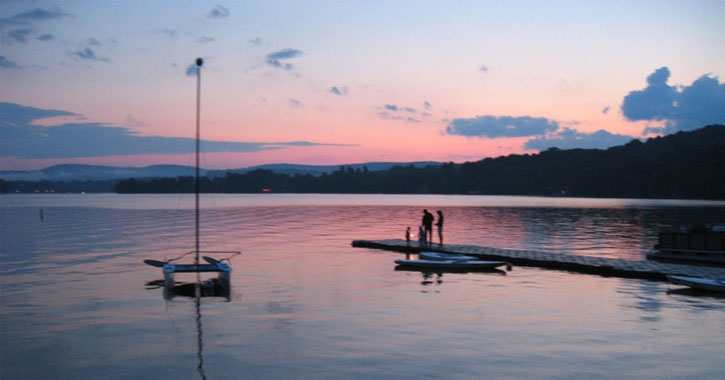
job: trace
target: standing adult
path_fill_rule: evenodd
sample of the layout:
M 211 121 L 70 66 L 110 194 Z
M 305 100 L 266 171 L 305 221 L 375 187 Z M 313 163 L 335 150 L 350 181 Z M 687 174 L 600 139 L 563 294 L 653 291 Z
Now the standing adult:
M 428 242 L 432 243 L 432 227 L 434 219 L 434 218 L 433 214 L 429 213 L 427 209 L 424 209 L 423 212 L 422 225 L 424 226 L 426 238 L 426 242 L 429 243 Z
M 444 244 L 443 243 L 443 228 L 444 218 L 443 214 L 441 210 L 436 211 L 438 215 L 438 219 L 436 223 L 439 239 L 440 245 Z

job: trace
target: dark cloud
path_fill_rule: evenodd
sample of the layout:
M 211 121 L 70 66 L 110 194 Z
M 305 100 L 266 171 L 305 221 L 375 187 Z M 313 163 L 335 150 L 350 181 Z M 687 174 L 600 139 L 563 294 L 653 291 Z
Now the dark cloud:
M 484 115 L 475 118 L 463 119 L 454 119 L 450 121 L 445 131 L 447 134 L 471 137 L 490 138 L 531 137 L 525 144 L 524 148 L 534 150 L 545 150 L 552 147 L 556 147 L 564 149 L 581 148 L 592 148 L 602 149 L 617 145 L 625 144 L 635 137 L 630 136 L 613 134 L 603 130 L 592 133 L 584 133 L 568 127 L 561 126 L 560 122 L 541 117 L 535 117 L 525 116 L 521 117 Z M 575 121 L 566 123 L 576 125 Z
M 672 114 L 677 94 L 677 89 L 673 86 L 666 84 L 670 74 L 668 67 L 662 67 L 646 78 L 648 85 L 645 89 L 631 92 L 625 96 L 621 109 L 626 118 L 633 121 L 640 120 L 661 120 L 669 118 Z
M 33 32 L 32 29 L 27 28 L 23 28 L 21 29 L 15 29 L 8 32 L 8 36 L 12 41 L 22 43 L 26 43 L 32 32 Z
M 31 125 L 32 120 L 50 117 L 78 115 L 65 111 L 39 109 L 11 103 L 0 103 L 0 134 L 4 137 L 0 140 L 1 156 L 13 156 L 26 159 L 71 158 L 120 155 L 155 154 L 181 154 L 192 153 L 195 149 L 195 139 L 185 138 L 150 136 L 140 136 L 126 128 L 96 123 L 79 123 L 65 124 L 47 127 Z M 240 142 L 202 141 L 201 148 L 203 152 L 253 152 L 266 150 L 283 149 L 294 146 L 340 145 L 317 143 L 304 141 L 282 142 Z
M 70 15 L 58 9 L 52 11 L 39 8 L 33 10 L 19 13 L 7 18 L 0 19 L 0 26 L 9 25 L 28 25 L 37 22 L 61 18 L 70 16 Z
M 229 17 L 230 13 L 230 11 L 226 8 L 221 5 L 216 5 L 216 6 L 207 16 L 207 17 L 214 18 L 224 18 Z
M 34 121 L 46 118 L 61 116 L 79 116 L 76 114 L 71 112 L 59 110 L 41 109 L 33 107 L 25 106 L 13 103 L 4 102 L 0 102 L 0 122 L 3 126 L 8 125 L 26 125 L 30 124 Z
M 191 77 L 196 76 L 197 70 L 197 65 L 194 63 L 193 63 L 186 67 L 185 75 Z
M 289 102 L 290 107 L 295 108 L 299 108 L 304 107 L 304 104 L 300 101 L 296 99 L 290 97 Z
M 109 58 L 96 55 L 95 51 L 91 47 L 87 47 L 80 50 L 71 53 L 71 57 L 79 58 L 85 60 L 97 61 L 106 62 L 112 62 Z
M 592 133 L 583 133 L 570 128 L 565 127 L 552 134 L 549 134 L 536 137 L 528 141 L 524 146 L 527 149 L 537 150 L 542 151 L 554 147 L 562 149 L 584 148 L 585 149 L 605 149 L 614 146 L 626 144 L 635 137 L 625 135 L 613 134 L 603 130 Z
M 665 121 L 664 127 L 649 128 L 644 132 L 671 133 L 678 131 L 686 131 L 700 128 L 706 125 L 725 122 L 725 84 L 721 83 L 718 78 L 707 74 L 700 77 L 689 86 L 672 86 L 667 83 L 670 73 L 668 67 L 662 67 L 647 77 L 647 87 L 641 90 L 633 91 L 624 97 L 621 109 L 627 119 L 633 121 L 643 120 L 652 121 Z
M 418 112 L 415 108 L 409 107 L 400 107 L 396 105 L 390 104 L 386 104 L 382 107 L 386 110 L 393 111 L 397 111 L 413 113 L 418 113 Z
M 0 18 L 0 29 L 4 34 L 3 38 L 12 43 L 26 43 L 37 30 L 38 24 L 51 20 L 60 18 L 69 17 L 70 15 L 58 9 L 54 10 L 47 10 L 38 8 L 30 11 L 22 12 L 6 18 Z
M 302 55 L 303 53 L 302 51 L 290 48 L 287 48 L 282 50 L 270 53 L 266 57 L 266 61 L 268 65 L 286 70 L 291 70 L 295 67 L 291 64 L 286 62 L 281 61 L 290 59 L 295 58 Z
M 268 54 L 267 57 L 270 59 L 278 60 L 281 59 L 288 59 L 296 57 L 302 54 L 302 52 L 298 50 L 290 48 L 287 48 L 282 50 Z
M 411 123 L 421 123 L 421 120 L 415 118 L 410 116 L 405 116 L 397 114 L 394 114 L 387 111 L 383 111 L 378 114 L 384 119 L 403 121 Z
M 174 39 L 178 37 L 178 31 L 176 30 L 170 29 L 167 27 L 162 27 L 164 28 L 159 31 L 155 31 L 154 33 L 159 33 L 165 35 L 169 38 Z
M 683 87 L 678 95 L 675 113 L 676 118 L 675 120 L 678 130 L 693 130 L 710 124 L 725 123 L 725 83 L 720 83 L 718 78 L 705 75 L 694 81 L 692 85 Z
M 400 106 L 393 104 L 386 104 L 381 107 L 381 111 L 379 113 L 380 117 L 391 120 L 399 120 L 411 123 L 421 123 L 421 119 L 416 116 L 428 117 L 432 116 L 427 112 L 419 112 L 416 108 L 405 106 Z M 424 107 L 430 106 L 430 103 L 424 101 Z M 414 113 L 414 116 L 409 115 Z
M 22 67 L 13 61 L 8 59 L 4 56 L 0 56 L 0 68 L 16 69 L 20 69 Z
M 445 130 L 446 134 L 473 137 L 484 137 L 488 138 L 507 137 L 520 137 L 544 135 L 545 133 L 556 131 L 559 127 L 558 122 L 539 117 L 540 118 L 525 116 L 521 117 L 484 115 L 473 118 L 460 118 L 451 120 Z
M 427 101 L 425 101 L 423 105 L 424 107 L 424 109 L 428 110 L 432 109 L 432 104 Z
M 55 36 L 50 34 L 43 34 L 39 36 L 36 39 L 40 41 L 50 41 L 55 39 Z
M 347 86 L 340 87 L 332 86 L 328 91 L 336 95 L 341 96 L 346 95 L 348 94 L 348 90 Z

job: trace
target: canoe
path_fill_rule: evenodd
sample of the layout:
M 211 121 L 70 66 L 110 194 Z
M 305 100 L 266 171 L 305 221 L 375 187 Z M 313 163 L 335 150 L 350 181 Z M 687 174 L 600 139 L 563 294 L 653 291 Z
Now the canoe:
M 450 254 L 437 252 L 433 252 L 423 251 L 418 254 L 421 260 L 437 260 L 439 261 L 442 260 L 478 260 L 477 257 L 460 254 Z
M 467 270 L 490 270 L 507 264 L 505 262 L 497 261 L 465 260 L 415 260 L 399 259 L 394 262 L 402 267 L 421 269 L 436 269 Z
M 701 278 L 697 277 L 679 276 L 671 275 L 667 277 L 669 281 L 675 284 L 688 286 L 692 288 L 711 291 L 721 292 L 725 292 L 725 279 L 721 279 Z

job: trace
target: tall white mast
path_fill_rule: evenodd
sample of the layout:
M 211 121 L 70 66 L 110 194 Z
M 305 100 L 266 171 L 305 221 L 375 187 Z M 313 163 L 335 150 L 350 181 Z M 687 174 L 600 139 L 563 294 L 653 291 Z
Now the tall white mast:
M 203 64 L 202 58 L 197 58 L 196 61 L 197 71 L 196 69 L 197 77 L 196 111 L 196 156 L 195 179 L 195 230 L 196 240 L 195 259 L 194 264 L 199 265 L 200 242 L 199 225 L 200 219 L 199 210 L 200 206 L 199 202 L 200 182 L 199 178 L 200 154 L 200 93 L 201 71 L 201 67 Z

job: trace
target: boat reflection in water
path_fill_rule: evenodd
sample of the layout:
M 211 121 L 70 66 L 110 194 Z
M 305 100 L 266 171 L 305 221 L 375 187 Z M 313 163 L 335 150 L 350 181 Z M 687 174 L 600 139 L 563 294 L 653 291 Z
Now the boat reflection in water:
M 193 282 L 175 282 L 173 273 L 163 279 L 147 282 L 146 289 L 156 289 L 163 286 L 163 296 L 165 300 L 171 300 L 178 297 L 190 298 L 194 300 L 195 319 L 197 338 L 197 370 L 202 380 L 207 380 L 204 368 L 203 347 L 202 317 L 201 308 L 201 299 L 207 297 L 216 297 L 223 298 L 228 303 L 231 299 L 231 290 L 229 278 L 229 272 L 222 272 L 215 278 L 201 280 L 199 271 L 197 274 L 197 280 Z
M 197 265 L 191 264 L 187 265 L 167 264 L 163 267 L 164 278 L 163 282 L 164 288 L 164 298 L 168 300 L 172 299 L 176 296 L 191 297 L 222 297 L 230 302 L 230 277 L 231 267 L 227 264 L 216 261 L 212 264 L 206 265 Z M 188 283 L 180 282 L 175 282 L 175 273 L 196 273 L 196 281 Z M 208 272 L 217 273 L 217 277 L 204 280 L 201 279 L 201 273 Z
M 163 287 L 163 298 L 170 301 L 176 297 L 194 298 L 213 297 L 224 298 L 228 303 L 231 299 L 231 286 L 228 272 L 220 272 L 217 277 L 208 279 L 201 279 L 197 272 L 197 280 L 192 282 L 179 282 L 175 281 L 174 273 L 165 274 L 165 278 L 145 283 L 148 290 Z

